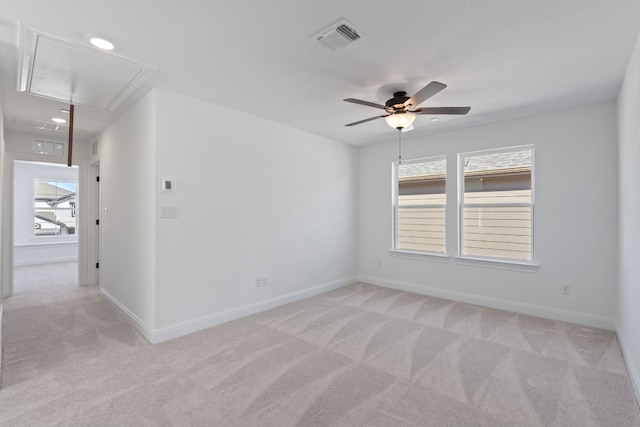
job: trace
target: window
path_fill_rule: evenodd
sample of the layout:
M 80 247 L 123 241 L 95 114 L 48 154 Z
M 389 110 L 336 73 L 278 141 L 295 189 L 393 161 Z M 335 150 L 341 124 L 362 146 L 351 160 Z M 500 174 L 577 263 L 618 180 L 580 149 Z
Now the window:
M 34 153 L 47 155 L 60 157 L 64 156 L 64 148 L 65 144 L 63 143 L 34 139 L 32 143 L 32 152 Z
M 464 256 L 522 261 L 533 261 L 533 212 L 534 208 L 533 175 L 533 146 L 522 146 L 505 149 L 459 154 L 459 169 L 460 233 L 460 255 Z
M 76 190 L 77 184 L 74 182 L 61 182 L 46 180 L 34 179 L 34 224 L 35 236 L 51 236 L 74 235 L 76 231 Z
M 445 217 L 446 195 L 445 189 L 446 177 L 446 157 L 435 157 L 431 158 L 405 161 L 401 164 L 394 163 L 394 245 L 394 250 L 439 253 L 445 253 L 446 249 L 445 236 Z

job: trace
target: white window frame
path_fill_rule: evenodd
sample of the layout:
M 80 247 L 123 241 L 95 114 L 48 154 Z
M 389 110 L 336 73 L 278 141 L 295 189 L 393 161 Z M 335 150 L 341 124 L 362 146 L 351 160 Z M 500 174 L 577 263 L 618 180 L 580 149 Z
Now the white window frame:
M 35 221 L 37 209 L 38 210 L 35 191 L 36 182 L 40 181 L 49 183 L 51 182 L 69 184 L 74 184 L 76 189 L 75 193 L 76 201 L 74 207 L 64 208 L 49 208 L 56 212 L 61 211 L 68 211 L 75 220 L 76 225 L 73 234 L 37 234 L 36 231 L 41 228 L 36 225 L 34 228 L 33 237 L 39 240 L 52 239 L 69 239 L 76 240 L 79 227 L 79 220 L 77 215 L 78 205 L 78 188 L 79 184 L 78 181 L 70 181 L 62 179 L 33 178 L 33 185 L 34 191 L 33 195 L 32 206 L 33 217 Z
M 447 155 L 438 155 L 434 156 L 398 161 L 392 163 L 392 217 L 392 245 L 391 252 L 408 254 L 425 255 L 440 257 L 447 257 L 447 213 L 446 198 L 447 194 L 446 190 L 447 174 Z M 398 248 L 398 199 L 399 193 L 398 170 L 399 166 L 414 163 L 423 163 L 429 161 L 437 161 L 444 160 L 445 164 L 445 204 L 439 204 L 403 205 L 403 208 L 440 208 L 444 209 L 445 222 L 444 233 L 444 249 L 442 252 L 438 251 L 423 251 L 419 250 Z
M 468 260 L 486 261 L 490 262 L 531 266 L 537 266 L 535 251 L 535 172 L 535 148 L 533 144 L 516 146 L 493 149 L 480 150 L 458 154 L 458 201 L 458 249 L 457 258 Z M 491 154 L 496 153 L 527 150 L 531 150 L 531 203 L 523 203 L 487 204 L 486 205 L 476 204 L 465 205 L 464 200 L 465 183 L 464 176 L 464 167 L 465 157 L 469 156 Z M 472 255 L 464 254 L 464 211 L 465 207 L 530 207 L 531 211 L 531 260 L 526 260 L 490 256 Z

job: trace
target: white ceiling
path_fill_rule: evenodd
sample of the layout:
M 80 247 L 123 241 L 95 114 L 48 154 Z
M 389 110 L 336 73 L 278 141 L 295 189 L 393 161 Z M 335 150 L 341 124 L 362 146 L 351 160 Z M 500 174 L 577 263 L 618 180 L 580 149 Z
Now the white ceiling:
M 84 43 L 85 33 L 101 34 L 118 44 L 113 54 L 158 69 L 145 86 L 113 112 L 80 105 L 76 110 L 74 136 L 89 140 L 114 120 L 129 104 L 153 85 L 259 116 L 338 141 L 357 146 L 395 140 L 394 132 L 382 119 L 348 128 L 344 124 L 380 114 L 380 110 L 341 101 L 348 96 L 383 104 L 398 89 L 412 94 L 434 79 L 449 86 L 421 106 L 472 106 L 467 116 L 442 117 L 439 122 L 431 122 L 428 116 L 419 116 L 407 138 L 615 98 L 640 27 L 640 0 L 273 0 L 217 1 L 195 0 L 110 0 L 100 4 L 92 1 L 0 0 L 0 67 L 5 125 L 9 130 L 31 130 L 26 124 L 47 123 L 65 104 L 16 91 L 17 84 L 19 24 L 73 43 Z M 363 38 L 334 53 L 322 47 L 310 37 L 344 17 L 365 34 Z

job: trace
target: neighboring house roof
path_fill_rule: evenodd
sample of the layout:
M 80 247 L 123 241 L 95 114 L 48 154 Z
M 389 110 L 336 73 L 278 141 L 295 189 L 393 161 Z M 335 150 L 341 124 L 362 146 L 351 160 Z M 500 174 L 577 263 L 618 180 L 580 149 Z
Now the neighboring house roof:
M 75 219 L 70 220 L 67 218 L 57 218 L 54 212 L 50 211 L 36 211 L 35 216 L 36 218 L 59 226 L 63 228 L 71 229 L 75 229 Z
M 35 217 L 39 219 L 53 223 L 57 222 L 55 215 L 55 213 L 51 211 L 36 211 L 35 213 Z
M 435 178 L 441 176 L 443 177 L 446 173 L 446 162 L 444 158 L 440 160 L 433 160 L 425 162 L 409 163 L 403 163 L 398 168 L 398 179 L 402 180 L 404 178 L 427 177 Z
M 36 180 L 34 187 L 34 196 L 36 201 L 42 201 L 47 202 L 51 207 L 66 201 L 75 199 L 76 193 L 61 187 L 57 186 L 45 181 Z
M 467 156 L 467 161 L 465 165 L 465 173 L 484 172 L 488 171 L 515 170 L 523 170 L 531 167 L 532 159 L 532 151 L 528 149 L 519 151 L 498 152 L 485 154 L 471 155 Z M 445 159 L 431 161 L 410 163 L 403 163 L 398 168 L 398 180 L 414 180 L 418 178 L 429 179 L 433 179 L 444 178 L 446 165 Z
M 528 149 L 526 150 L 518 151 L 500 152 L 488 154 L 470 155 L 466 157 L 467 161 L 465 165 L 465 172 L 472 172 L 492 170 L 511 169 L 530 168 L 532 163 L 532 151 Z

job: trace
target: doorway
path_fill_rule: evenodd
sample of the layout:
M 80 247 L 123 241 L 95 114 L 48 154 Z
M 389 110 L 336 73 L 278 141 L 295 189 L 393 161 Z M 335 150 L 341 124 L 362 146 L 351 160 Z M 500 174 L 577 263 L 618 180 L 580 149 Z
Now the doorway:
M 39 283 L 43 286 L 65 285 L 75 288 L 78 284 L 79 224 L 78 220 L 80 212 L 78 201 L 79 173 L 78 166 L 69 167 L 58 164 L 19 160 L 14 160 L 13 171 L 13 295 L 31 289 Z

